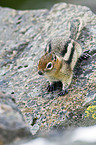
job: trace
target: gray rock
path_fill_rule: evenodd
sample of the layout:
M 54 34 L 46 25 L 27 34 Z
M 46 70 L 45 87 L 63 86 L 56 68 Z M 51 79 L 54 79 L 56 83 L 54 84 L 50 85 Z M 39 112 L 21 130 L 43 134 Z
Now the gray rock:
M 0 8 L 0 66 L 1 64 L 0 71 L 1 72 L 0 79 L 0 90 L 6 93 L 7 92 L 10 94 L 14 94 L 17 103 L 19 107 L 26 119 L 32 131 L 36 133 L 36 127 L 33 125 L 37 126 L 37 131 L 44 129 L 50 130 L 50 128 L 58 127 L 62 128 L 63 123 L 64 128 L 70 126 L 85 126 L 89 125 L 96 124 L 95 115 L 93 119 L 91 110 L 89 110 L 91 104 L 91 108 L 96 106 L 95 85 L 95 77 L 96 71 L 95 67 L 96 55 L 96 16 L 89 8 L 81 6 L 77 6 L 63 3 L 55 4 L 50 10 L 44 9 L 46 10 L 18 11 L 12 9 L 4 8 Z M 58 97 L 58 92 L 48 93 L 46 87 L 47 89 L 48 81 L 44 77 L 40 77 L 37 72 L 37 67 L 39 59 L 44 53 L 44 49 L 49 39 L 59 36 L 65 38 L 65 41 L 70 35 L 70 31 L 69 26 L 73 21 L 73 26 L 76 25 L 74 19 L 78 19 L 82 25 L 79 32 L 74 33 L 74 35 L 78 35 L 78 39 L 77 41 L 81 44 L 83 51 L 92 56 L 78 63 L 74 72 L 74 76 L 70 87 L 69 88 L 69 93 L 62 97 Z
M 55 131 L 53 137 L 51 133 L 50 137 L 49 138 L 47 134 L 46 138 L 44 137 L 42 137 L 36 138 L 32 140 L 26 141 L 27 140 L 22 140 L 24 141 L 20 142 L 19 141 L 20 145 L 39 145 L 37 144 L 46 145 L 51 145 L 49 144 L 54 145 L 96 145 L 96 125 L 88 127 L 79 127 L 74 129 L 70 129 L 62 133 L 62 135 L 59 131 L 59 135 L 58 133 L 57 135 Z M 17 143 L 13 144 L 11 145 L 17 145 Z
M 31 137 L 31 133 L 29 128 L 27 126 L 24 121 L 24 119 L 20 111 L 17 107 L 17 105 L 13 102 L 14 98 L 10 95 L 7 95 L 0 93 L 0 145 L 6 144 L 10 144 L 9 143 L 18 139 L 19 141 L 22 137 L 22 139 L 29 137 Z

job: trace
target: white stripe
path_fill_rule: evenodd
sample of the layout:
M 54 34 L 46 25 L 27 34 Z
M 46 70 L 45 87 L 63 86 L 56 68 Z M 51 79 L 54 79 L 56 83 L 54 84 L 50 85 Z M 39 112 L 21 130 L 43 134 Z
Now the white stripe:
M 68 61 L 71 54 L 71 50 L 73 46 L 73 41 L 72 39 L 67 48 L 67 52 L 64 56 L 64 60 Z

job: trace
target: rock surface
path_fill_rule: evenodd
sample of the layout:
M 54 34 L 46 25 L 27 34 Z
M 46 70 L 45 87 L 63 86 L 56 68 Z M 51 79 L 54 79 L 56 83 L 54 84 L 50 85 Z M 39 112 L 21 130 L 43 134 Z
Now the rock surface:
M 30 130 L 26 125 L 24 121 L 24 119 L 20 111 L 17 107 L 15 103 L 13 102 L 14 98 L 10 95 L 6 95 L 2 93 L 0 93 L 0 145 L 7 144 L 8 144 L 13 141 L 18 139 L 19 141 L 22 137 L 22 139 L 25 137 L 32 137 Z
M 86 7 L 80 6 L 71 5 L 63 3 L 54 5 L 50 10 L 44 9 L 46 10 L 18 11 L 12 9 L 4 8 L 0 8 L 0 73 L 0 91 L 5 93 L 14 94 L 17 104 L 19 108 L 23 114 L 26 121 L 30 126 L 32 134 L 36 134 L 37 130 L 49 130 L 52 128 L 62 128 L 62 126 L 65 128 L 71 126 L 87 126 L 91 125 L 96 124 L 96 97 L 95 93 L 96 87 L 96 51 L 96 15 L 90 11 L 90 9 Z M 83 51 L 90 55 L 89 59 L 78 62 L 74 72 L 74 76 L 70 87 L 69 88 L 69 93 L 64 96 L 58 97 L 58 92 L 48 93 L 46 87 L 47 89 L 48 82 L 45 78 L 38 75 L 37 70 L 38 61 L 44 52 L 44 49 L 48 40 L 52 38 L 57 36 L 61 36 L 65 38 L 65 40 L 70 36 L 70 32 L 69 25 L 73 19 L 79 19 L 82 23 L 82 27 L 80 28 L 78 41 L 82 47 Z
M 56 133 L 54 137 L 48 138 L 48 137 L 46 138 L 40 137 L 27 142 L 25 142 L 23 143 L 22 141 L 21 145 L 39 145 L 37 144 L 44 145 L 96 145 L 96 124 L 95 126 L 87 127 L 81 127 L 77 128 L 74 130 L 65 131 L 64 133 L 58 136 L 56 136 Z M 18 144 L 13 144 L 16 145 Z

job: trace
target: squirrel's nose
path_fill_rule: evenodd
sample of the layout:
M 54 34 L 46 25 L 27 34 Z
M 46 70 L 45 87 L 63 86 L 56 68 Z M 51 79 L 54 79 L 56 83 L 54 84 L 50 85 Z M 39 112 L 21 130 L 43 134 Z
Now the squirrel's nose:
M 43 75 L 43 72 L 42 71 L 38 71 L 38 72 L 39 75 Z

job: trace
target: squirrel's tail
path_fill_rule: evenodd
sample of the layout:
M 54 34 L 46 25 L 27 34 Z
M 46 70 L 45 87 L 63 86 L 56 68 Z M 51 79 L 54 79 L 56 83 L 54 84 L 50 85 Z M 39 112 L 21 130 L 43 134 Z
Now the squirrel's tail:
M 82 24 L 83 24 L 79 19 L 75 19 L 73 20 L 69 23 L 70 31 L 70 38 L 75 40 L 79 40 L 78 39 L 81 33 L 82 28 L 83 28 Z

